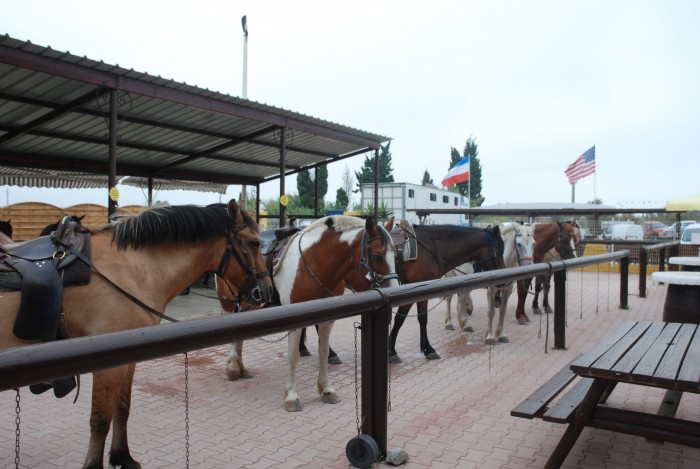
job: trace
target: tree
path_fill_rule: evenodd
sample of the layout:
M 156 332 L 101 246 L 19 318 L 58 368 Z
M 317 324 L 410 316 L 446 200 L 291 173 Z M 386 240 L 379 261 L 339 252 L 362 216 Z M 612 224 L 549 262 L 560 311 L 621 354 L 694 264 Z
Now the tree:
M 311 172 L 307 170 L 297 173 L 297 188 L 301 207 L 305 207 L 315 209 L 316 189 L 316 184 Z M 314 173 L 318 178 L 318 191 L 319 209 L 322 209 L 324 204 L 323 201 L 328 189 L 328 170 L 326 165 L 315 168 Z
M 335 205 L 336 209 L 343 210 L 347 210 L 349 203 L 349 198 L 347 192 L 342 188 L 338 188 L 336 194 L 336 198 Z
M 392 171 L 391 162 L 390 142 L 385 146 L 380 146 L 379 159 L 379 173 L 378 182 L 394 182 Z M 363 166 L 360 172 L 355 171 L 355 176 L 357 180 L 357 189 L 353 192 L 359 192 L 363 183 L 374 183 L 374 164 L 375 160 L 374 156 L 370 157 L 366 156 Z
M 430 174 L 427 169 L 424 172 L 422 180 L 422 185 L 425 186 L 429 184 L 430 185 L 434 185 L 433 179 L 431 178 Z
M 467 140 L 462 154 L 454 147 L 451 148 L 451 160 L 449 168 L 451 168 L 465 157 L 470 156 L 470 181 L 463 183 L 457 185 L 460 194 L 466 197 L 470 197 L 470 207 L 477 207 L 483 205 L 484 198 L 481 194 L 482 187 L 481 168 L 480 161 L 478 157 L 478 146 L 471 135 Z
M 346 165 L 342 175 L 342 184 L 341 186 L 349 200 L 348 199 L 348 203 L 350 203 L 351 193 L 355 184 L 355 180 L 353 174 L 352 174 L 348 165 Z

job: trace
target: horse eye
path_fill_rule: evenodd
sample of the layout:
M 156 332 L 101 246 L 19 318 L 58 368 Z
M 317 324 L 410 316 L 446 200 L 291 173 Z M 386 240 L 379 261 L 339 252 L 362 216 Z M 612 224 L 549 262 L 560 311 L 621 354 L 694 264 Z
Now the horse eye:
M 261 245 L 261 242 L 258 240 L 254 241 L 251 241 L 248 243 L 251 248 L 255 249 L 259 249 Z
M 380 262 L 384 260 L 384 258 L 383 256 L 378 254 L 374 254 L 373 257 L 375 261 Z

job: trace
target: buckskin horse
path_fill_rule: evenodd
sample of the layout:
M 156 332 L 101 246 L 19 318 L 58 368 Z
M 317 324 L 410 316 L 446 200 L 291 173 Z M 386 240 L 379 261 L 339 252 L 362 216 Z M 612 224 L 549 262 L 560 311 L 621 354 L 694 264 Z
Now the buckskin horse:
M 551 223 L 539 223 L 534 225 L 534 234 L 536 246 L 534 258 L 534 263 L 549 262 L 564 259 L 576 258 L 576 250 L 580 240 L 579 228 L 576 220 L 562 222 L 558 221 Z M 537 301 L 539 293 L 543 289 L 543 305 L 547 313 L 551 312 L 548 302 L 548 294 L 551 275 L 536 276 L 535 292 L 532 305 L 534 314 L 542 314 Z M 530 320 L 524 307 L 531 279 L 518 282 L 518 303 L 516 309 L 516 318 L 521 325 L 528 324 Z
M 474 263 L 475 272 L 504 268 L 504 244 L 498 225 L 484 229 L 451 225 L 417 225 L 413 227 L 415 234 L 410 234 L 417 242 L 417 256 L 415 260 L 404 262 L 402 269 L 398 269 L 401 283 L 410 283 L 428 280 L 438 279 L 457 266 L 469 262 Z M 420 350 L 427 359 L 440 359 L 439 355 L 431 345 L 427 335 L 427 300 L 417 302 L 417 317 L 420 328 Z M 412 304 L 399 306 L 394 319 L 394 324 L 390 333 L 389 356 L 390 363 L 400 363 L 401 361 L 395 349 L 396 341 L 399 331 L 405 320 Z
M 535 240 L 531 226 L 520 223 L 509 223 L 502 226 L 501 233 L 505 246 L 503 255 L 505 267 L 516 267 L 532 264 L 535 250 Z M 509 282 L 503 285 L 487 287 L 488 311 L 488 326 L 485 336 L 485 344 L 494 345 L 498 342 L 507 343 L 508 339 L 504 331 L 504 322 L 508 301 L 513 291 L 513 283 Z M 460 329 L 466 331 L 474 331 L 467 321 L 473 310 L 473 304 L 470 296 L 471 290 L 463 290 L 457 294 L 457 318 Z M 445 329 L 454 330 L 451 317 L 451 295 L 446 296 L 447 308 L 445 319 Z M 469 273 L 473 272 L 472 264 L 466 264 L 457 268 L 463 273 Z M 496 307 L 499 307 L 499 319 L 494 335 L 493 322 Z M 455 270 L 448 272 L 447 276 L 456 276 L 460 273 Z
M 288 241 L 283 255 L 273 269 L 273 282 L 281 304 L 285 305 L 323 298 L 343 295 L 346 286 L 359 290 L 367 290 L 373 286 L 398 286 L 394 271 L 394 250 L 388 231 L 393 223 L 393 218 L 383 227 L 374 223 L 372 218 L 362 219 L 349 216 L 335 215 L 322 218 L 294 234 Z M 333 321 L 318 324 L 318 337 L 319 371 L 317 387 L 323 403 L 334 404 L 341 400 L 331 384 L 328 374 L 329 339 Z M 299 349 L 301 329 L 295 329 L 288 334 L 288 353 L 289 375 L 285 390 L 284 408 L 288 411 L 302 411 L 302 406 L 296 388 L 295 373 L 299 358 Z M 232 381 L 240 377 L 251 377 L 242 362 L 242 344 L 234 342 L 231 346 L 227 368 L 227 375 Z M 231 313 L 234 309 L 225 300 L 227 293 L 217 279 L 217 290 L 224 310 Z
M 84 243 L 89 245 L 89 256 L 83 251 L 76 262 L 89 270 L 89 283 L 65 286 L 57 299 L 69 337 L 87 336 L 155 325 L 160 322 L 166 307 L 182 290 L 204 272 L 214 270 L 222 281 L 238 292 L 241 300 L 264 303 L 270 300 L 272 284 L 260 251 L 258 225 L 234 200 L 216 207 L 172 206 L 152 208 L 134 217 L 125 217 L 92 232 Z M 136 363 L 93 372 L 92 406 L 90 420 L 90 437 L 84 468 L 103 468 L 105 441 L 111 425 L 112 433 L 109 465 L 132 469 L 141 467 L 130 455 L 127 439 L 127 422 L 131 405 L 131 391 Z M 39 340 L 19 339 L 12 331 L 16 327 L 23 291 L 3 291 L 0 297 L 0 349 L 34 343 Z M 50 259 L 75 247 L 77 243 L 59 244 L 57 235 L 55 239 L 43 237 L 24 243 L 0 245 L 2 258 L 17 266 L 21 261 L 14 253 L 28 250 L 31 243 L 42 242 L 41 248 L 51 247 Z M 21 289 L 29 288 L 24 279 Z

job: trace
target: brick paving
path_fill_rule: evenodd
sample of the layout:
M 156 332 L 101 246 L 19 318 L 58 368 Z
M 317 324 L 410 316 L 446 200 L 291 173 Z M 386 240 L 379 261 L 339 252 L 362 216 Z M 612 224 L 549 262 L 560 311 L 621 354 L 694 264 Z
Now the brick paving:
M 403 448 L 411 458 L 405 468 L 542 468 L 565 429 L 563 425 L 511 417 L 510 410 L 576 355 L 589 349 L 627 319 L 660 320 L 666 287 L 649 283 L 649 298 L 629 297 L 629 310 L 619 310 L 619 274 L 574 271 L 569 273 L 567 350 L 551 350 L 553 335 L 547 336 L 546 317 L 533 316 L 530 326 L 517 326 L 512 300 L 505 325 L 511 343 L 488 347 L 481 342 L 486 326 L 484 293 L 477 290 L 473 295 L 477 309 L 471 321 L 477 332 L 445 331 L 443 325 L 445 302 L 430 301 L 429 338 L 443 359 L 427 362 L 418 349 L 418 321 L 409 317 L 400 333 L 397 349 L 404 362 L 391 368 L 391 409 L 388 422 L 388 448 Z M 254 378 L 235 382 L 228 381 L 224 372 L 228 353 L 226 345 L 189 353 L 189 439 L 185 431 L 185 381 L 184 354 L 139 364 L 135 376 L 129 432 L 131 453 L 146 468 L 187 467 L 212 468 L 349 468 L 344 448 L 356 431 L 353 318 L 336 322 L 330 341 L 344 363 L 330 367 L 331 378 L 343 401 L 336 405 L 323 404 L 316 393 L 317 356 L 302 359 L 297 371 L 298 388 L 305 410 L 291 414 L 283 410 L 283 391 L 286 378 L 286 340 L 274 343 L 254 339 L 245 343 L 244 359 Z M 21 467 L 38 468 L 81 467 L 88 440 L 91 375 L 84 375 L 79 399 L 73 404 L 74 393 L 60 401 L 49 394 L 34 397 L 27 389 L 21 389 Z M 641 438 L 586 428 L 562 467 L 571 468 L 700 468 L 700 450 L 671 444 L 651 444 Z M 15 467 L 15 392 L 0 392 L 0 467 Z M 660 390 L 619 384 L 608 403 L 653 412 L 664 393 Z M 216 301 L 198 296 L 196 288 L 192 294 L 176 298 L 167 313 L 183 319 L 221 314 Z M 696 420 L 700 414 L 700 395 L 684 395 L 677 415 Z M 635 292 L 637 277 L 630 275 L 631 292 Z M 315 331 L 309 329 L 310 343 L 315 343 Z

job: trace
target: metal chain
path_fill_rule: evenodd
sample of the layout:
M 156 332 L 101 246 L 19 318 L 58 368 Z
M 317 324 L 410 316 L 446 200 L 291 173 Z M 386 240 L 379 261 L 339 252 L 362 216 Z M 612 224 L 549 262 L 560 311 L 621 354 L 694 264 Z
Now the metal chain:
M 189 457 L 190 453 L 189 449 L 190 445 L 189 440 L 189 362 L 188 355 L 185 351 L 185 418 L 185 444 L 186 454 L 185 467 L 188 468 L 190 467 L 189 462 Z
M 263 337 L 258 337 L 258 340 L 268 344 L 275 344 L 287 339 L 291 331 L 289 332 L 288 332 L 283 336 L 277 339 L 266 339 Z
M 15 421 L 16 427 L 15 434 L 16 432 L 15 451 L 15 468 L 19 469 L 20 459 L 20 393 L 19 388 L 16 388 L 16 416 Z
M 440 301 L 432 307 L 428 309 L 423 313 L 418 312 L 414 315 L 406 314 L 406 317 L 417 317 L 421 315 L 425 315 L 430 312 L 437 308 L 440 304 L 446 300 L 446 297 L 442 297 Z
M 356 424 L 358 439 L 361 432 L 361 425 L 359 411 L 359 388 L 360 386 L 358 376 L 358 330 L 361 329 L 361 324 L 357 322 L 353 323 L 354 331 L 354 356 L 355 390 Z

